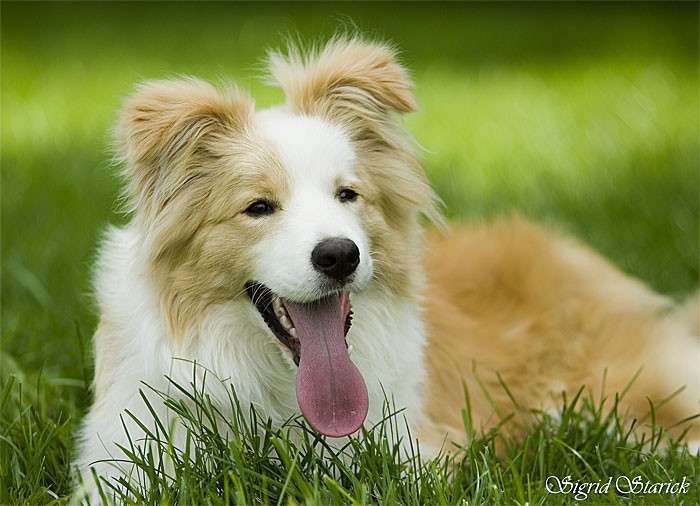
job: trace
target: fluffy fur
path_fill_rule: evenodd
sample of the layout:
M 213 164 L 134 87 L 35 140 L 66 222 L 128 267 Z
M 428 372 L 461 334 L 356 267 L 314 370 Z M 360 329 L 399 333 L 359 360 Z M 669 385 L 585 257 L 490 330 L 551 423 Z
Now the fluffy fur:
M 270 56 L 271 75 L 286 93 L 286 104 L 257 112 L 250 98 L 232 89 L 223 94 L 200 80 L 152 81 L 141 85 L 124 103 L 116 130 L 133 217 L 128 226 L 109 229 L 99 255 L 95 283 L 101 318 L 94 338 L 96 365 L 93 405 L 83 424 L 76 464 L 82 472 L 93 465 L 107 479 L 130 471 L 102 460 L 122 457 L 115 444 L 126 443 L 120 415 L 126 408 L 146 422 L 151 416 L 138 394 L 143 382 L 166 391 L 166 375 L 185 385 L 193 379 L 193 359 L 234 387 L 242 406 L 251 405 L 277 425 L 300 412 L 295 393 L 296 366 L 289 350 L 275 337 L 246 292 L 246 283 L 254 279 L 284 298 L 306 302 L 325 296 L 324 282 L 308 261 L 313 246 L 326 237 L 349 237 L 360 249 L 360 265 L 343 289 L 349 291 L 355 318 L 346 340 L 353 348 L 351 357 L 367 384 L 370 405 L 366 425 L 380 420 L 385 392 L 405 411 L 412 433 L 420 435 L 423 446 L 438 450 L 447 437 L 461 443 L 462 378 L 471 390 L 474 420 L 486 429 L 497 421 L 491 404 L 477 393 L 472 363 L 502 413 L 515 409 L 496 377 L 497 371 L 514 394 L 521 409 L 554 407 L 562 391 L 573 393 L 584 383 L 599 396 L 603 372 L 607 367 L 607 394 L 622 390 L 640 366 L 645 366 L 624 404 L 635 415 L 645 411 L 647 396 L 657 401 L 684 384 L 687 388 L 656 416 L 661 423 L 672 423 L 698 410 L 698 361 L 700 357 L 697 330 L 670 309 L 672 304 L 623 274 L 575 240 L 549 233 L 519 219 L 429 235 L 425 250 L 421 214 L 441 225 L 436 200 L 397 117 L 417 109 L 406 73 L 387 45 L 342 39 L 306 56 L 294 51 Z M 275 209 L 269 215 L 251 216 L 247 209 L 261 198 Z M 209 395 L 227 409 L 225 386 L 209 382 Z M 342 188 L 358 193 L 354 201 L 339 201 Z M 132 439 L 137 440 L 142 431 L 127 420 Z M 159 415 L 168 420 L 166 409 L 153 397 Z

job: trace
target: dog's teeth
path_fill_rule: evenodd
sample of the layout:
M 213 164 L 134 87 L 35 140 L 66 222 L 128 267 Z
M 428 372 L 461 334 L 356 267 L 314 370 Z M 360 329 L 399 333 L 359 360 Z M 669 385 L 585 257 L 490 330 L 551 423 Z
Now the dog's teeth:
M 351 344 L 349 344 L 347 348 L 348 355 L 349 354 L 351 354 L 353 352 L 354 348 L 355 347 Z
M 299 338 L 298 333 L 295 327 L 291 327 L 293 328 L 289 329 L 289 334 L 293 337 L 297 339 Z
M 279 320 L 280 322 L 285 329 L 289 329 L 293 327 L 292 326 L 290 319 L 285 315 L 284 315 L 279 318 Z
M 277 316 L 282 316 L 286 314 L 286 311 L 281 302 L 281 299 L 278 297 L 274 299 L 273 303 L 273 307 L 274 311 Z

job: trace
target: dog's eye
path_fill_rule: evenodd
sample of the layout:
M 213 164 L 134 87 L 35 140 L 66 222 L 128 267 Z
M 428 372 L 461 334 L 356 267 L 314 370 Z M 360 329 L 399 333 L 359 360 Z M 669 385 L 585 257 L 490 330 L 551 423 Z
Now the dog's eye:
M 341 188 L 337 194 L 338 199 L 342 202 L 350 202 L 354 201 L 358 197 L 358 193 L 353 190 L 349 188 Z
M 258 200 L 253 203 L 247 208 L 243 211 L 250 216 L 255 217 L 271 214 L 275 211 L 275 205 L 269 201 L 263 200 Z

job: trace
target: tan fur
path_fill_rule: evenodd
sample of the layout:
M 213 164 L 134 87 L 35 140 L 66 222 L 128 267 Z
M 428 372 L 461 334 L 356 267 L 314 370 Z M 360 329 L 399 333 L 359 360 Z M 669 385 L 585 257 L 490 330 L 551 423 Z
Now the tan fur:
M 418 107 L 409 89 L 410 85 L 405 69 L 396 63 L 394 51 L 386 45 L 361 42 L 355 39 L 338 39 L 329 43 L 320 51 L 309 53 L 305 58 L 294 48 L 290 48 L 288 57 L 274 52 L 270 56 L 270 68 L 275 82 L 280 84 L 285 92 L 289 104 L 299 112 L 310 114 L 328 115 L 337 114 L 341 116 L 352 115 L 362 116 L 362 121 L 385 122 L 388 109 L 400 113 L 415 112 Z
M 459 228 L 445 237 L 433 234 L 429 238 L 426 262 L 429 282 L 424 294 L 430 340 L 427 352 L 429 375 L 426 434 L 438 447 L 447 430 L 456 443 L 464 443 L 464 427 L 459 407 L 465 407 L 465 398 L 461 383 L 463 378 L 469 391 L 474 427 L 487 429 L 496 425 L 503 417 L 515 412 L 517 424 L 532 409 L 553 409 L 560 405 L 562 391 L 571 399 L 581 385 L 585 385 L 597 400 L 623 391 L 640 367 L 645 367 L 624 398 L 621 413 L 640 418 L 649 411 L 647 396 L 657 404 L 683 384 L 665 380 L 672 371 L 659 369 L 660 353 L 673 353 L 678 342 L 674 336 L 684 333 L 675 320 L 667 317 L 671 303 L 625 275 L 577 241 L 546 231 L 520 218 Z M 688 391 L 656 411 L 656 422 L 667 427 L 698 411 L 698 385 L 688 385 Z M 496 373 L 514 396 L 517 406 L 511 400 Z M 698 437 L 698 424 L 694 422 L 691 437 Z M 483 392 L 476 378 L 482 382 L 491 400 Z M 604 372 L 607 368 L 607 381 L 603 392 Z
M 205 140 L 217 135 L 228 135 L 242 130 L 252 114 L 252 102 L 234 92 L 223 98 L 210 84 L 193 78 L 169 81 L 149 81 L 142 84 L 124 103 L 116 127 L 115 134 L 121 154 L 125 162 L 125 175 L 129 185 L 129 195 L 137 206 L 145 207 L 151 204 L 162 207 L 165 200 L 182 185 L 183 179 L 192 176 L 184 171 L 191 163 L 186 160 L 198 154 L 193 152 L 198 140 Z

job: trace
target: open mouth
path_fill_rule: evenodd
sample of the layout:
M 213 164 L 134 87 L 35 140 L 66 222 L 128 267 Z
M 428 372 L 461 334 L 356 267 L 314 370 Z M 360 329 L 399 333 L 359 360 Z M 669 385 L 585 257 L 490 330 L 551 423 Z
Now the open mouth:
M 368 411 L 368 395 L 366 386 L 358 369 L 350 359 L 346 336 L 351 326 L 352 314 L 348 292 L 334 293 L 312 302 L 300 303 L 281 298 L 261 283 L 250 282 L 245 285 L 250 298 L 275 336 L 290 350 L 294 361 L 297 365 L 296 388 L 297 399 L 302 413 L 312 427 L 322 434 L 334 437 L 341 437 L 355 432 L 363 423 Z
M 255 282 L 247 282 L 246 287 L 247 293 L 268 326 L 281 343 L 291 351 L 294 362 L 298 367 L 300 360 L 300 344 L 299 335 L 286 307 L 290 302 L 278 296 L 263 284 Z M 340 292 L 338 295 L 341 306 L 343 327 L 343 335 L 345 338 L 352 324 L 352 311 L 348 292 Z M 348 352 L 352 352 L 352 347 L 348 345 L 346 340 L 345 344 Z

